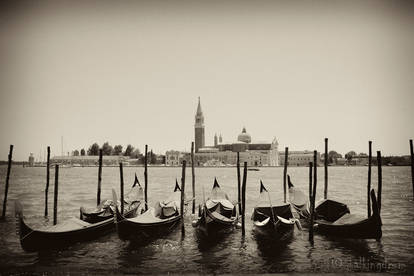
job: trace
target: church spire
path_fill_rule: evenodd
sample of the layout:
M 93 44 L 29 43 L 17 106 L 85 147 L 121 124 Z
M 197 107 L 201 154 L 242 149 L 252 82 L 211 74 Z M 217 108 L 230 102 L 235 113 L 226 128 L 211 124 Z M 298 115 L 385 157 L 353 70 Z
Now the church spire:
M 199 96 L 198 99 L 198 105 L 196 115 L 203 115 L 201 107 L 200 98 Z

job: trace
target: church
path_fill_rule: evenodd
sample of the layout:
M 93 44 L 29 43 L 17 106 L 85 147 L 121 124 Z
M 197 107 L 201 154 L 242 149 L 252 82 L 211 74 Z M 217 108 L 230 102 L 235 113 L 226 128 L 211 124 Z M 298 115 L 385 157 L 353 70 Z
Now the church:
M 252 138 L 247 132 L 244 126 L 236 141 L 224 144 L 222 134 L 218 138 L 217 133 L 214 137 L 214 146 L 205 146 L 205 133 L 204 118 L 199 97 L 195 119 L 195 123 L 194 127 L 195 131 L 195 165 L 200 166 L 218 166 L 235 165 L 237 162 L 237 152 L 239 152 L 240 158 L 240 162 L 247 162 L 249 166 L 279 166 L 279 160 L 278 143 L 275 137 L 270 143 L 258 143 L 252 142 Z

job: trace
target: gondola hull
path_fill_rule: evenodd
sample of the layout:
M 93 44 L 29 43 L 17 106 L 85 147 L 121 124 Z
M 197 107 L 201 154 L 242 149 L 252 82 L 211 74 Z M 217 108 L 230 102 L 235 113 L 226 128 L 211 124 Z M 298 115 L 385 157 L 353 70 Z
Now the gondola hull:
M 230 219 L 224 219 L 217 218 L 214 214 L 204 207 L 202 210 L 202 214 L 197 223 L 196 227 L 198 232 L 204 236 L 213 236 L 217 235 L 224 234 L 233 230 L 237 222 L 236 216 Z
M 293 231 L 295 223 L 293 219 L 293 215 L 290 208 L 290 204 L 283 204 L 285 205 L 273 206 L 272 205 L 273 213 L 270 206 L 255 207 L 253 211 L 252 219 L 254 223 L 254 232 L 258 238 L 265 237 L 268 239 L 276 239 L 274 240 L 282 239 L 288 234 Z M 273 214 L 275 217 L 273 220 Z
M 114 219 L 110 218 L 104 221 L 92 224 L 75 219 L 71 223 L 71 230 L 64 230 L 60 231 L 54 230 L 53 226 L 48 229 L 40 230 L 33 229 L 25 223 L 20 203 L 16 202 L 16 216 L 17 230 L 22 248 L 26 251 L 40 251 L 50 249 L 54 249 L 63 248 L 78 242 L 93 240 L 110 232 L 115 229 Z M 133 216 L 139 206 L 137 203 L 137 206 L 129 211 L 126 215 L 129 216 Z
M 116 227 L 119 238 L 123 240 L 128 240 L 139 243 L 147 241 L 158 238 L 171 232 L 176 227 L 181 224 L 181 216 L 179 215 L 158 222 L 148 223 L 141 223 L 132 221 L 127 219 L 119 213 L 118 209 L 116 207 Z

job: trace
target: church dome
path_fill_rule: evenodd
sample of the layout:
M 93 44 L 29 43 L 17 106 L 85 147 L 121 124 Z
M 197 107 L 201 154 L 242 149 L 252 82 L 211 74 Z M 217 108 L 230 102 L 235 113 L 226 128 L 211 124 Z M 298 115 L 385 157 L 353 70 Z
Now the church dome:
M 251 141 L 251 137 L 250 134 L 247 133 L 245 127 L 243 127 L 242 134 L 241 132 L 238 136 L 238 139 L 237 140 L 241 142 L 248 143 L 252 142 Z

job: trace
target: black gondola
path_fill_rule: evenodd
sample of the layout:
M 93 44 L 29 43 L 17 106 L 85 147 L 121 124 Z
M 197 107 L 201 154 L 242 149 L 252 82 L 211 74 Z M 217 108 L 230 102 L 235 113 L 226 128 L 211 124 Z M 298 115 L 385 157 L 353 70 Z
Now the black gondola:
M 333 222 L 337 220 L 346 214 L 350 213 L 350 211 L 346 204 L 341 203 L 337 201 L 329 199 L 324 199 L 316 203 L 315 210 L 315 220 L 323 220 L 329 222 Z M 295 188 L 290 179 L 290 177 L 288 174 L 289 200 L 289 202 L 299 215 L 301 219 L 310 220 L 310 206 L 308 198 L 302 190 Z
M 327 199 L 320 201 L 315 208 L 315 230 L 320 233 L 334 237 L 357 239 L 380 239 L 382 236 L 382 223 L 374 190 L 372 189 L 370 193 L 373 213 L 369 218 L 365 218 L 350 214 L 349 208 L 345 204 L 335 201 Z M 289 178 L 289 197 L 291 203 L 294 208 L 304 219 L 309 220 L 310 218 L 308 206 L 309 206 L 307 198 L 301 190 L 295 189 Z
M 359 216 L 350 214 L 346 214 L 340 218 L 333 222 L 329 222 L 321 219 L 314 222 L 316 223 L 315 228 L 317 232 L 331 236 L 339 237 L 343 238 L 364 239 L 380 239 L 382 236 L 382 228 L 381 230 L 382 223 L 374 190 L 372 189 L 370 193 L 372 204 L 372 208 L 373 214 L 367 218 L 363 218 Z
M 205 236 L 210 236 L 222 233 L 226 231 L 234 228 L 238 221 L 237 207 L 232 203 L 231 203 L 226 193 L 222 191 L 216 179 L 215 179 L 211 194 L 211 196 L 206 200 L 204 202 L 202 206 L 199 206 L 199 217 L 193 226 L 197 228 L 197 230 Z
M 114 205 L 112 199 L 107 199 L 100 204 L 92 210 L 87 210 L 83 207 L 80 207 L 80 219 L 87 222 L 91 223 L 95 223 L 103 221 L 113 217 L 114 215 L 113 207 Z M 143 198 L 142 189 L 138 189 L 141 193 L 140 196 L 132 193 L 137 190 L 133 188 L 137 186 L 141 187 L 140 183 L 139 183 L 137 175 L 135 173 L 135 178 L 132 187 L 131 192 L 127 193 L 124 200 L 125 204 L 128 204 L 136 198 Z
M 107 233 L 114 230 L 114 221 L 113 217 L 107 219 L 103 221 L 95 223 L 89 223 L 77 218 L 72 218 L 52 226 L 46 226 L 35 229 L 32 228 L 25 223 L 23 213 L 23 208 L 20 202 L 16 200 L 15 207 L 15 212 L 18 232 L 21 245 L 25 251 L 38 251 L 55 248 L 61 248 L 82 241 L 86 241 L 94 239 Z M 138 200 L 126 205 L 126 211 L 125 215 L 129 217 L 134 215 L 142 202 Z
M 257 204 L 254 208 L 252 216 L 252 219 L 254 223 L 254 233 L 260 236 L 265 236 L 268 238 L 275 239 L 277 240 L 282 239 L 293 230 L 296 221 L 293 216 L 290 205 L 289 203 L 273 206 L 270 200 L 270 196 L 268 192 L 260 180 L 260 196 Z
M 115 218 L 115 222 L 118 235 L 122 240 L 129 240 L 134 242 L 141 243 L 161 236 L 167 234 L 172 231 L 175 227 L 181 223 L 181 212 L 180 208 L 181 194 L 181 190 L 177 182 L 173 194 L 168 199 L 161 202 L 156 202 L 155 207 L 151 207 L 143 213 L 134 217 L 127 218 L 120 213 L 116 205 L 115 210 L 116 214 Z M 116 197 L 114 189 L 113 193 L 114 201 Z

